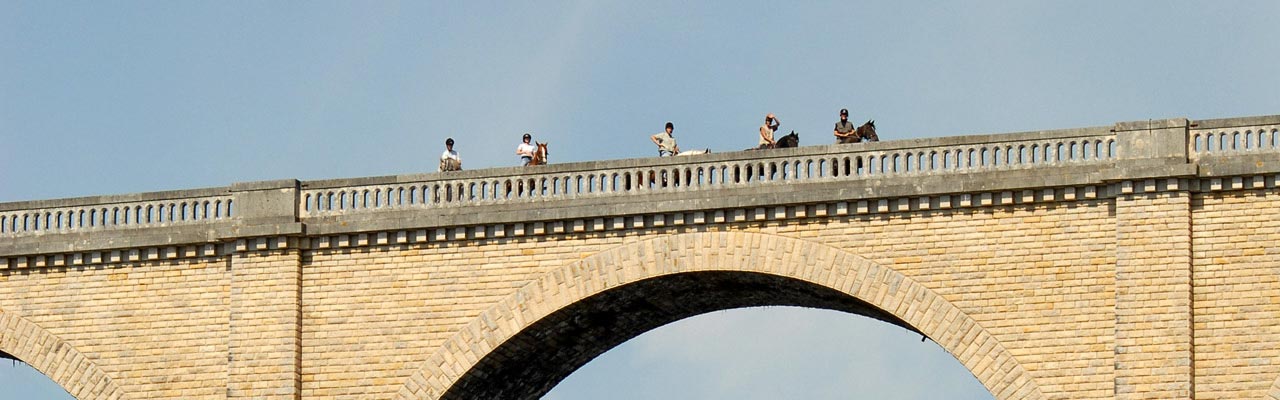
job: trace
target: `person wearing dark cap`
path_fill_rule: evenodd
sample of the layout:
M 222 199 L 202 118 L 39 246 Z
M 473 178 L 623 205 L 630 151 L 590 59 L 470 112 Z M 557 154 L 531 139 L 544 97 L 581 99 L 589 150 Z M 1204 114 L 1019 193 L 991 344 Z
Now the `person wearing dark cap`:
M 453 148 L 454 142 L 453 138 L 447 138 L 445 142 L 446 149 L 440 158 L 439 170 L 440 172 L 451 171 L 458 171 L 462 169 L 462 164 L 460 156 Z
M 834 135 L 838 144 L 853 143 L 858 143 L 862 140 L 856 133 L 856 128 L 848 119 L 848 109 L 841 109 L 839 114 L 840 120 L 835 124 Z
M 526 166 L 531 162 L 534 155 L 538 148 L 531 143 L 531 133 L 525 133 L 522 139 L 522 143 L 516 148 L 516 154 L 522 159 L 522 165 Z
M 679 153 L 679 148 L 673 136 L 674 127 L 672 122 L 667 122 L 665 126 L 665 131 L 651 136 L 651 139 L 658 147 L 659 156 L 672 156 Z

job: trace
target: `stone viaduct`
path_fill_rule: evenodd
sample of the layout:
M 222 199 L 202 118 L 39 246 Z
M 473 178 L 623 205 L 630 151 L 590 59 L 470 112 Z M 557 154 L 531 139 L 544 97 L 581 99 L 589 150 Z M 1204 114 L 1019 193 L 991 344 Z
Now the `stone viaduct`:
M 1149 120 L 1102 127 L 728 153 L 350 179 L 238 183 L 227 187 L 0 204 L 0 356 L 26 361 L 80 399 L 280 398 L 473 399 L 537 398 L 591 358 L 649 329 L 704 312 L 748 306 L 791 305 L 846 311 L 875 318 L 927 336 L 953 355 L 998 399 L 1278 399 L 1280 390 L 1280 115 L 1209 120 Z

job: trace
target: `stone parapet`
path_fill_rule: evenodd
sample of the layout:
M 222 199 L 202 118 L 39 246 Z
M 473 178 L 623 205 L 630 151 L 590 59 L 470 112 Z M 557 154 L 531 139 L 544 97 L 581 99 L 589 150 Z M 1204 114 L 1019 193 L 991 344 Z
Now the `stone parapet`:
M 0 204 L 0 258 L 221 243 L 253 237 L 322 235 L 477 226 L 494 226 L 532 221 L 583 221 L 678 212 L 746 209 L 780 204 L 890 203 L 917 202 L 919 198 L 950 199 L 1012 196 L 1026 190 L 1099 187 L 1126 180 L 1199 177 L 1229 179 L 1280 172 L 1280 163 L 1272 161 L 1280 149 L 1280 115 L 1195 121 L 1177 119 L 1124 122 L 1104 127 L 891 141 L 848 145 L 826 145 L 764 151 L 743 151 L 686 157 L 648 158 L 571 163 L 525 168 L 510 167 L 468 171 L 299 182 L 295 180 L 236 183 L 229 187 Z

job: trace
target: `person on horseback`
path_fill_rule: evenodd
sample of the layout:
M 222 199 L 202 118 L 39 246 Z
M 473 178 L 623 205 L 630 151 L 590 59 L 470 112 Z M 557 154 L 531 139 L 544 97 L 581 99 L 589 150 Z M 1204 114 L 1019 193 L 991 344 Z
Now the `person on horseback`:
M 780 121 L 771 112 L 765 116 L 765 122 L 759 129 L 760 135 L 758 148 L 761 149 L 772 148 L 776 145 L 773 137 L 780 125 Z
M 856 133 L 856 128 L 848 119 L 848 109 L 841 109 L 839 114 L 840 120 L 836 124 L 833 132 L 836 139 L 836 144 L 854 143 L 858 143 L 861 141 L 861 137 Z
M 660 157 L 665 156 L 674 156 L 680 152 L 679 148 L 673 136 L 673 123 L 667 122 L 665 126 L 665 131 L 651 136 L 651 140 L 658 146 L 658 152 Z
M 446 149 L 440 158 L 439 170 L 440 172 L 451 171 L 458 171 L 462 169 L 462 164 L 460 156 L 453 148 L 454 142 L 453 138 L 447 138 L 445 142 Z
M 516 155 L 520 156 L 522 161 L 522 165 L 527 166 L 529 165 L 538 149 L 531 142 L 531 134 L 526 132 L 523 136 L 522 143 L 516 148 Z

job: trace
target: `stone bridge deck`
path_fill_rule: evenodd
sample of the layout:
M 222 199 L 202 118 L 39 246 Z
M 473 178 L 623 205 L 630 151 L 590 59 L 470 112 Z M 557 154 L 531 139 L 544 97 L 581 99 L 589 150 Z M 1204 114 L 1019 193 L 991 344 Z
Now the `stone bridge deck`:
M 696 313 L 742 306 L 787 304 L 836 309 L 878 318 L 926 334 L 958 358 L 998 398 L 1280 398 L 1280 256 L 1274 244 L 1280 237 L 1280 115 L 1208 120 L 1149 120 L 1092 128 L 820 146 L 670 158 L 648 158 L 351 179 L 235 183 L 226 187 L 0 204 L 0 352 L 26 361 L 80 398 L 404 398 L 535 397 L 590 358 L 641 332 Z M 534 374 L 511 364 L 540 366 Z

